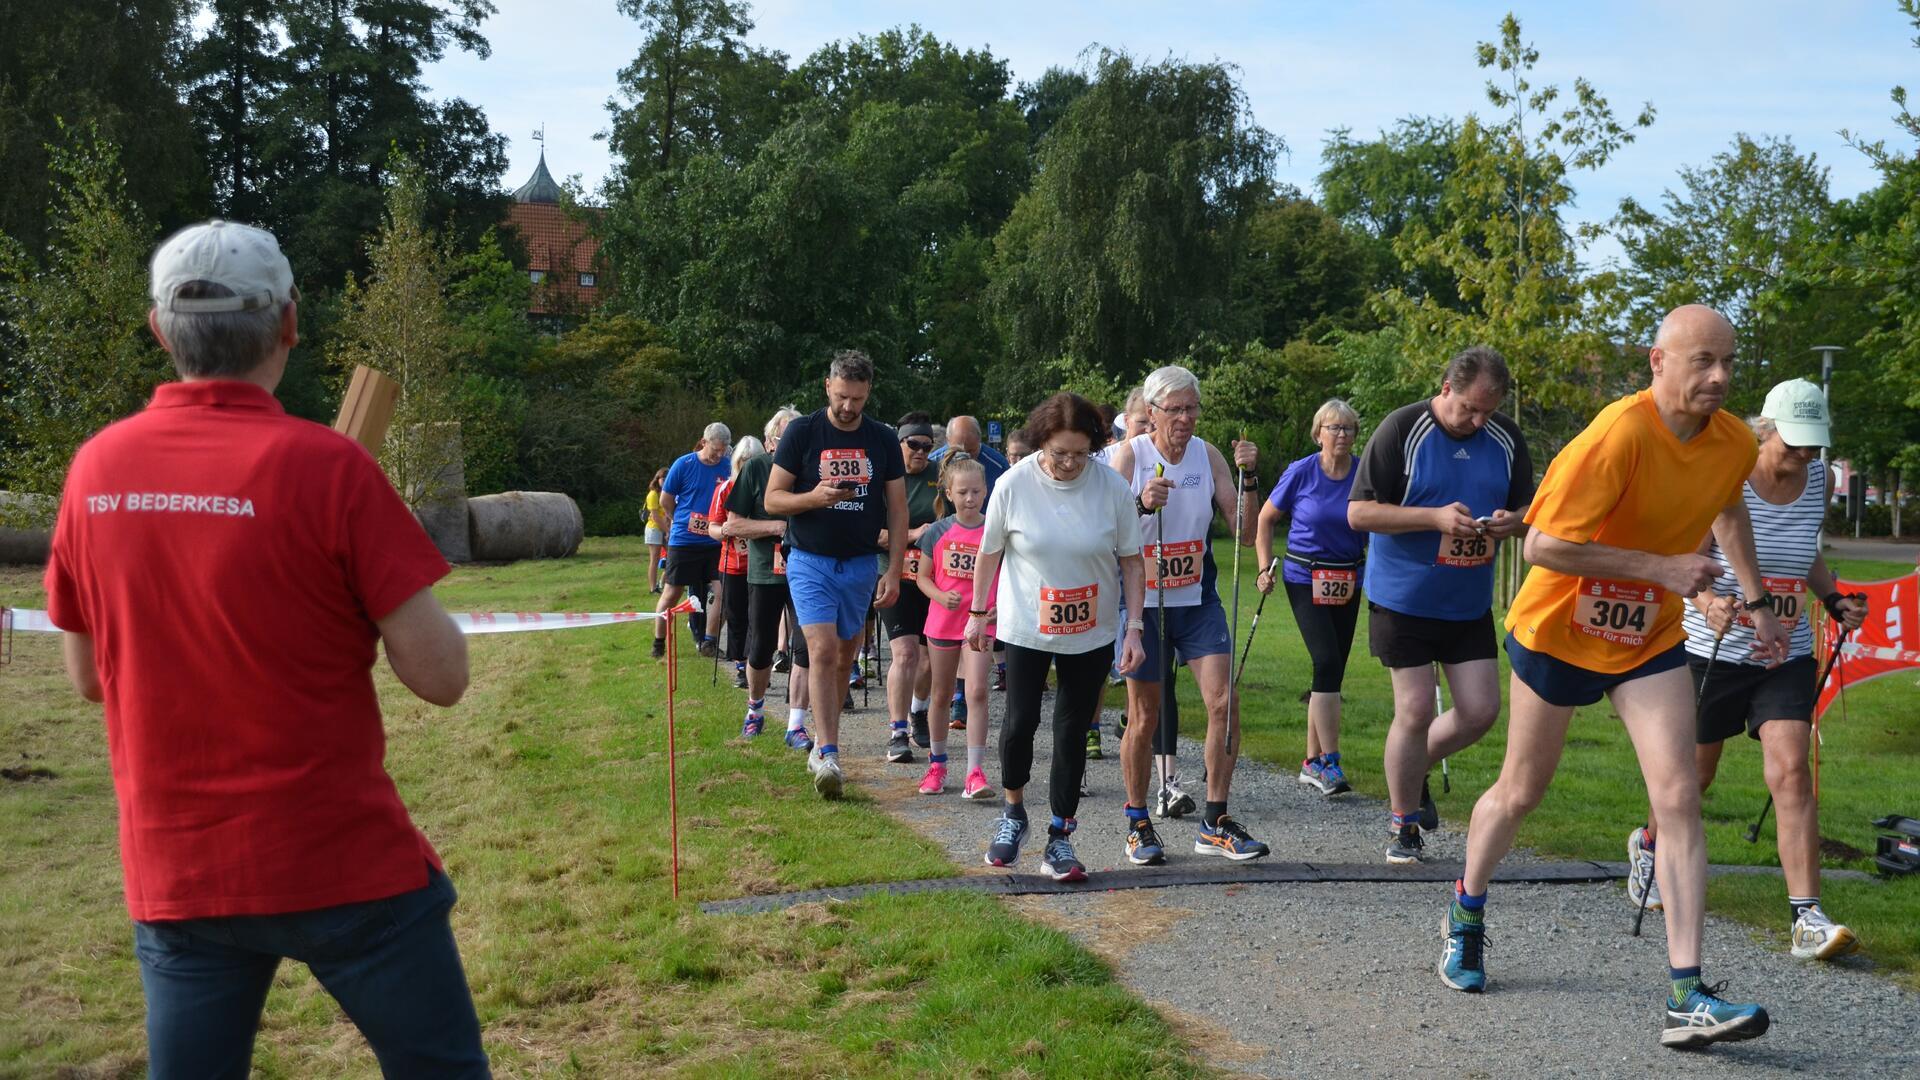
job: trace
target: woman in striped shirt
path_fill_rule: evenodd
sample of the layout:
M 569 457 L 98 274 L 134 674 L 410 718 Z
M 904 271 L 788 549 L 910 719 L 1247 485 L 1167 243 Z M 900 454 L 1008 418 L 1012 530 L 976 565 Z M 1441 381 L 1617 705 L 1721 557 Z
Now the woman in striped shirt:
M 1744 489 L 1765 595 L 1743 603 L 1717 540 L 1710 534 L 1702 551 L 1722 563 L 1722 572 L 1711 589 L 1692 598 L 1683 614 L 1693 675 L 1702 700 L 1697 715 L 1697 764 L 1703 790 L 1714 778 L 1726 741 L 1744 731 L 1762 746 L 1765 778 L 1777 811 L 1777 843 L 1792 913 L 1792 954 L 1799 959 L 1828 959 L 1849 954 L 1860 946 L 1852 930 L 1827 918 L 1819 903 L 1819 839 L 1816 801 L 1807 764 L 1818 675 L 1808 601 L 1819 601 L 1834 619 L 1856 629 L 1867 615 L 1865 602 L 1842 597 L 1821 553 L 1821 536 L 1829 494 L 1827 471 L 1818 451 L 1830 445 L 1828 405 L 1822 390 L 1800 378 L 1774 386 L 1760 415 L 1749 420 L 1760 446 L 1757 461 Z M 1629 900 L 1656 910 L 1662 906 L 1653 876 L 1655 822 L 1629 835 Z M 1764 601 L 1791 636 L 1788 660 L 1771 668 L 1753 662 L 1754 631 L 1745 612 Z

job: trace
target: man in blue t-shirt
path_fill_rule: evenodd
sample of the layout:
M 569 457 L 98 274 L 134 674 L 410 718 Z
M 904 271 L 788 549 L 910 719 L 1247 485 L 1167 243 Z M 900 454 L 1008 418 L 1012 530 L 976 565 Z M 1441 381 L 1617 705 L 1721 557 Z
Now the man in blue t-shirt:
M 672 519 L 668 542 L 666 586 L 656 607 L 657 614 L 670 611 L 690 588 L 706 607 L 706 615 L 690 618 L 690 626 L 702 655 L 712 655 L 721 606 L 709 602 L 708 586 L 719 577 L 720 544 L 708 535 L 708 516 L 714 491 L 730 474 L 731 432 L 724 423 L 709 423 L 697 449 L 675 460 L 661 486 L 661 508 Z M 664 657 L 668 618 L 656 620 L 652 656 Z
M 1439 395 L 1389 413 L 1369 439 L 1358 465 L 1348 508 L 1350 527 L 1371 533 L 1364 591 L 1368 599 L 1370 650 L 1391 672 L 1396 710 L 1384 752 L 1391 807 L 1388 862 L 1406 865 L 1424 858 L 1420 830 L 1437 827 L 1438 816 L 1425 779 L 1432 763 L 1473 744 L 1492 726 L 1500 707 L 1496 645 L 1491 613 L 1494 558 L 1499 540 L 1525 535 L 1524 513 L 1535 491 L 1532 466 L 1523 436 L 1512 420 L 1497 410 L 1511 384 L 1506 362 L 1494 349 L 1476 345 L 1449 361 Z M 1436 662 L 1444 669 L 1454 708 L 1435 717 Z
M 927 461 L 937 470 L 949 450 L 963 451 L 982 463 L 985 474 L 989 495 L 1000 477 L 1010 466 L 1005 457 L 995 448 L 983 443 L 979 423 L 974 417 L 964 415 L 951 418 L 945 426 L 946 445 L 936 448 Z

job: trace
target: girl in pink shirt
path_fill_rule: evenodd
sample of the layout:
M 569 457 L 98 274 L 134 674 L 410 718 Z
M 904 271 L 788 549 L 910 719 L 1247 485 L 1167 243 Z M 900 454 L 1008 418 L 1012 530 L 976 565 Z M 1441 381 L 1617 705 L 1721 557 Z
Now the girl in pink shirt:
M 968 799 L 988 799 L 995 795 L 983 772 L 988 730 L 991 652 L 965 648 L 964 639 L 968 605 L 973 594 L 973 573 L 984 523 L 983 507 L 988 492 L 982 463 L 962 452 L 953 452 L 942 461 L 936 507 L 954 510 L 925 528 L 915 545 L 928 555 L 916 584 L 930 600 L 924 631 L 931 651 L 931 701 L 943 701 L 952 695 L 956 673 L 965 679 L 968 717 L 975 718 L 966 727 L 968 767 L 961 794 Z M 942 794 L 946 775 L 946 724 L 935 724 L 930 734 L 929 767 L 918 789 L 923 794 Z M 993 633 L 993 612 L 988 612 L 988 637 Z

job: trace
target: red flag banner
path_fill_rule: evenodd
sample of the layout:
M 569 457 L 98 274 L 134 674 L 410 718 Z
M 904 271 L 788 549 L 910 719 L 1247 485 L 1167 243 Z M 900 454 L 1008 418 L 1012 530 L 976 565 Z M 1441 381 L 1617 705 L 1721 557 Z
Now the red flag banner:
M 1920 670 L 1920 572 L 1889 580 L 1870 582 L 1837 581 L 1836 586 L 1843 593 L 1865 593 L 1870 613 L 1862 627 L 1847 638 L 1839 663 L 1835 664 L 1817 698 L 1816 716 L 1823 716 L 1843 689 L 1887 675 Z M 1821 620 L 1821 662 L 1831 650 L 1835 625 L 1831 619 Z

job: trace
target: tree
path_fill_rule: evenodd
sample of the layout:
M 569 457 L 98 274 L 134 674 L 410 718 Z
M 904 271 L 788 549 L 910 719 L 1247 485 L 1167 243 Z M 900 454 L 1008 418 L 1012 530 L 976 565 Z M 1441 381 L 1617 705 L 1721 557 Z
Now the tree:
M 1085 72 L 1050 66 L 1036 81 L 1021 85 L 1014 99 L 1025 118 L 1029 131 L 1029 149 L 1036 152 L 1042 140 L 1065 113 L 1067 108 L 1089 88 L 1091 82 Z
M 1347 128 L 1334 129 L 1322 152 L 1323 167 L 1317 178 L 1323 208 L 1342 223 L 1369 238 L 1375 285 L 1381 289 L 1397 287 L 1409 296 L 1451 307 L 1461 306 L 1452 276 L 1428 267 L 1405 267 L 1395 251 L 1395 243 L 1410 226 L 1418 225 L 1430 232 L 1444 232 L 1450 223 L 1443 219 L 1445 184 L 1455 170 L 1454 150 L 1460 127 L 1446 118 L 1408 117 L 1372 141 L 1355 141 Z
M 1367 303 L 1373 281 L 1373 262 L 1365 241 L 1297 191 L 1287 190 L 1253 213 L 1248 225 L 1246 241 L 1234 282 L 1235 303 L 1240 312 L 1233 321 L 1270 349 L 1278 349 L 1302 335 L 1313 338 L 1338 325 L 1353 322 Z
M 612 124 L 607 136 L 610 148 L 624 163 L 627 181 L 679 171 L 692 156 L 708 151 L 733 152 L 736 159 L 761 141 L 779 114 L 780 83 L 786 72 L 784 55 L 745 47 L 744 38 L 753 29 L 749 5 L 728 0 L 617 0 L 618 11 L 638 22 L 646 37 L 635 59 L 617 75 L 625 102 L 608 100 Z
M 34 258 L 22 242 L 0 233 L 0 355 L 7 359 L 0 378 L 0 489 L 58 495 L 70 460 L 82 442 L 109 423 L 139 410 L 156 385 L 171 376 L 171 363 L 147 330 L 147 264 L 155 231 L 128 196 L 117 148 L 94 128 L 62 130 L 62 140 L 47 149 L 54 202 L 44 263 Z
M 183 64 L 188 99 L 212 177 L 214 199 L 224 215 L 245 223 L 266 220 L 270 196 L 282 178 L 273 174 L 294 137 L 275 101 L 285 90 L 289 71 L 274 34 L 274 4 L 268 0 L 211 0 L 212 21 L 205 35 L 187 49 Z

